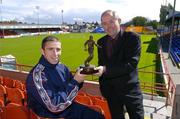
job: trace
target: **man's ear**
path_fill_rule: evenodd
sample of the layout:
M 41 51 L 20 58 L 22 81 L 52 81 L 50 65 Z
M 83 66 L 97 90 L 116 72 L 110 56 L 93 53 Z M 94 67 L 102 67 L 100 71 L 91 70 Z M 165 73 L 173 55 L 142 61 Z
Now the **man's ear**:
M 40 50 L 42 55 L 44 55 L 44 50 L 41 48 Z
M 118 20 L 119 24 L 121 24 L 121 19 L 119 17 Z

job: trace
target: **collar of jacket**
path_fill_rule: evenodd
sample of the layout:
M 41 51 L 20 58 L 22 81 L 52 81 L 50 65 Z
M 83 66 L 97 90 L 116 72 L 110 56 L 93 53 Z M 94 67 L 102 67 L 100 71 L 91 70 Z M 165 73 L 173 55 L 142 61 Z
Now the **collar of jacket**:
M 39 63 L 47 67 L 51 67 L 52 68 L 56 67 L 56 66 L 59 62 L 56 64 L 52 64 L 48 62 L 46 58 L 42 55 L 39 61 Z
M 108 39 L 116 41 L 120 36 L 121 38 L 124 32 L 121 28 L 119 32 L 114 39 L 112 37 L 108 35 L 107 34 L 108 38 Z

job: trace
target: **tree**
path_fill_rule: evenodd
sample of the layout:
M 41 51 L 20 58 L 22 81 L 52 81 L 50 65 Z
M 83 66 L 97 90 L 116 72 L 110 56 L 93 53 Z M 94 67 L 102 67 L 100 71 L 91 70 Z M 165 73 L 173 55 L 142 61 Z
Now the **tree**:
M 136 16 L 138 17 L 134 17 L 132 20 L 134 26 L 145 26 L 147 22 L 147 18 L 140 16 Z
M 168 6 L 162 5 L 161 4 L 160 12 L 160 16 L 159 14 L 160 18 L 160 24 L 164 25 L 166 20 L 166 16 L 170 13 L 169 12 L 173 10 L 173 7 L 169 2 Z
M 151 20 L 153 21 L 149 21 L 146 25 L 148 26 L 152 26 L 154 28 L 152 29 L 157 29 L 157 28 L 159 24 L 157 21 L 158 20 Z
M 133 24 L 132 20 L 129 21 L 123 24 L 122 25 L 126 27 L 129 26 L 133 25 Z

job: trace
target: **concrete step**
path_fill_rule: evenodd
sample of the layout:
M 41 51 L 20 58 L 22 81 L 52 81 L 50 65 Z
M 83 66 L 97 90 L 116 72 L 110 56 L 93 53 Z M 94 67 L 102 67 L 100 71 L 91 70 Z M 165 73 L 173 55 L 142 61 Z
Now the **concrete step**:
M 166 107 L 165 102 L 158 101 L 152 100 L 148 100 L 144 99 L 143 101 L 144 105 L 143 103 L 144 106 L 145 114 L 154 114 L 156 117 L 156 114 L 159 115 L 167 117 L 171 117 L 172 111 L 172 106 L 167 106 Z
M 145 99 L 158 101 L 163 102 L 167 101 L 166 100 L 166 97 L 159 96 L 146 94 L 143 94 L 143 98 Z
M 144 119 L 170 119 L 170 117 L 159 114 L 155 113 L 145 113 Z M 129 117 L 127 113 L 125 113 L 125 119 L 129 119 Z
M 144 110 L 145 112 L 145 118 L 143 119 L 169 119 L 171 118 L 172 110 L 172 106 L 166 106 L 165 104 L 165 100 L 164 102 L 161 100 L 155 100 L 143 99 Z M 128 119 L 129 119 L 128 113 L 125 113 L 125 118 Z
M 155 113 L 148 113 L 150 114 L 146 113 L 145 116 L 145 118 L 143 119 L 170 119 L 170 117 L 168 116 L 163 115 Z

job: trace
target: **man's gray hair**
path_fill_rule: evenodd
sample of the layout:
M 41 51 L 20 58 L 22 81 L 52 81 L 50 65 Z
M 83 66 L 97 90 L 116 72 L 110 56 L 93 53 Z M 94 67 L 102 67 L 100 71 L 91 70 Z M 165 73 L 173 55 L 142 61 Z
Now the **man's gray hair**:
M 102 22 L 102 17 L 107 14 L 112 14 L 113 17 L 118 19 L 119 23 L 121 23 L 121 20 L 119 16 L 116 11 L 111 10 L 107 10 L 103 12 L 101 16 L 101 20 Z

